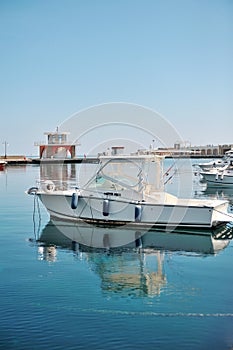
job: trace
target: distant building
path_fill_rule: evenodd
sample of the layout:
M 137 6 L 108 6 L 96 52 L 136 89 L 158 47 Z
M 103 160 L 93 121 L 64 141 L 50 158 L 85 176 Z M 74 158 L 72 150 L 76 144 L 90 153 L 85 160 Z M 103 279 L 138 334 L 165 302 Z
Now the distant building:
M 124 154 L 125 147 L 123 146 L 113 146 L 112 145 L 111 150 L 110 152 L 110 148 L 106 149 L 108 150 L 97 154 L 98 158 L 100 156 L 115 156 Z
M 122 155 L 124 152 L 125 147 L 123 146 L 112 146 L 111 149 L 112 149 L 111 153 L 113 156 L 116 155 Z
M 200 155 L 211 156 L 222 156 L 224 155 L 226 151 L 230 150 L 233 146 L 233 144 L 229 144 L 227 145 L 213 145 L 199 146 L 195 146 L 191 148 L 192 150 L 200 152 Z
M 173 147 L 169 148 L 165 148 L 149 149 L 138 150 L 137 154 L 159 154 L 159 155 L 175 157 L 184 156 L 188 157 L 189 156 L 198 156 L 215 157 L 222 156 L 226 153 L 225 152 L 233 148 L 233 144 L 216 145 L 196 146 L 191 146 L 191 144 L 182 143 L 176 142 Z
M 43 134 L 47 136 L 47 143 L 42 141 L 43 142 L 35 142 L 35 146 L 39 146 L 39 156 L 41 160 L 43 158 L 48 159 L 55 159 L 60 158 L 58 159 L 74 158 L 76 154 L 76 144 L 71 144 L 68 142 L 68 138 L 69 132 L 59 132 L 57 127 L 56 132 L 46 132 Z
M 189 151 L 191 155 L 195 155 L 206 156 L 222 156 L 224 155 L 226 151 L 230 150 L 233 146 L 232 144 L 224 145 L 214 145 L 196 146 L 191 146 L 191 143 L 190 146 L 181 148 L 179 148 L 179 151 Z

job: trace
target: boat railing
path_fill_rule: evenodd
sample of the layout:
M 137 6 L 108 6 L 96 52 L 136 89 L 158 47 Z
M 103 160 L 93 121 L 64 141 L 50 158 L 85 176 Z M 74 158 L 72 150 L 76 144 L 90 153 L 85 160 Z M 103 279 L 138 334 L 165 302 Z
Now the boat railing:
M 77 181 L 73 180 L 54 179 L 39 179 L 41 180 L 37 180 L 37 187 L 41 190 L 46 192 L 59 191 L 71 190 L 72 188 L 74 189 L 78 187 Z

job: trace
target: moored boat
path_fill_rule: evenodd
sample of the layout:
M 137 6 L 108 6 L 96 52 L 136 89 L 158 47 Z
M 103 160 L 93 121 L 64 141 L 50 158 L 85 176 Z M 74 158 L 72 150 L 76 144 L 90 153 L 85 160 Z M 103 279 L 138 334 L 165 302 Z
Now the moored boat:
M 6 161 L 2 160 L 0 160 L 0 171 L 4 170 L 7 163 Z
M 227 168 L 225 169 L 219 169 L 208 171 L 204 171 L 200 172 L 200 174 L 207 183 L 207 186 L 229 187 L 233 187 L 233 170 Z
M 168 227 L 172 228 L 177 227 L 214 227 L 233 220 L 233 216 L 228 213 L 228 201 L 224 200 L 208 199 L 188 199 L 179 198 L 164 191 L 163 168 L 163 157 L 155 155 L 131 156 L 104 156 L 100 157 L 100 163 L 99 168 L 95 175 L 91 178 L 83 188 L 76 188 L 65 190 L 58 189 L 53 181 L 46 181 L 41 183 L 39 188 L 32 188 L 28 190 L 28 194 L 34 194 L 38 196 L 46 208 L 52 218 L 73 221 L 84 221 L 88 223 L 116 225 L 127 225 L 130 227 L 144 227 L 148 229 L 152 227 Z
M 206 171 L 218 169 L 222 169 L 228 167 L 233 167 L 233 149 L 232 149 L 228 151 L 227 151 L 222 159 L 215 159 L 209 162 L 200 163 L 194 164 L 197 165 L 202 171 Z

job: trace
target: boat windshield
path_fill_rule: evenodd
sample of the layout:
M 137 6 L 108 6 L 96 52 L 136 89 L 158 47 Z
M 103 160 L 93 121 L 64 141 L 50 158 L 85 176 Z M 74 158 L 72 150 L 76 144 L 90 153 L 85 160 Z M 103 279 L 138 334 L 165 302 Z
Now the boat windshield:
M 93 181 L 96 189 L 113 190 L 117 190 L 130 189 L 139 192 L 143 192 L 148 194 L 155 191 L 162 190 L 163 186 L 162 182 L 161 159 L 156 157 L 150 158 L 141 158 L 137 157 L 133 158 L 125 158 L 113 157 L 109 159 L 101 159 L 100 167 L 94 179 L 90 182 L 88 187 L 93 187 Z
M 111 181 L 115 183 L 119 183 L 121 185 L 134 188 L 134 187 L 138 186 L 139 182 L 143 180 L 142 177 L 142 171 L 138 165 L 134 162 L 130 161 L 124 162 L 118 160 L 117 162 L 112 160 L 110 160 L 102 167 L 98 173 L 98 177 Z

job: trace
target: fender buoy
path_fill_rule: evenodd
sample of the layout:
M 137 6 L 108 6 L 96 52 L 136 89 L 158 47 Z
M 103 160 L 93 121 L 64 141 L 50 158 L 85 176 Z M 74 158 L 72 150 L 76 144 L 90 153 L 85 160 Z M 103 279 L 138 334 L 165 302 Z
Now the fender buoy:
M 71 207 L 72 209 L 76 209 L 78 205 L 78 198 L 79 198 L 77 193 L 74 192 L 72 195 L 71 202 Z
M 108 216 L 109 214 L 109 200 L 107 199 L 106 198 L 103 202 L 103 216 Z
M 43 187 L 44 191 L 48 193 L 53 192 L 55 189 L 55 185 L 52 181 L 48 180 L 44 182 Z
M 141 221 L 142 209 L 141 205 L 136 205 L 135 208 L 135 220 L 136 222 L 140 222 Z

